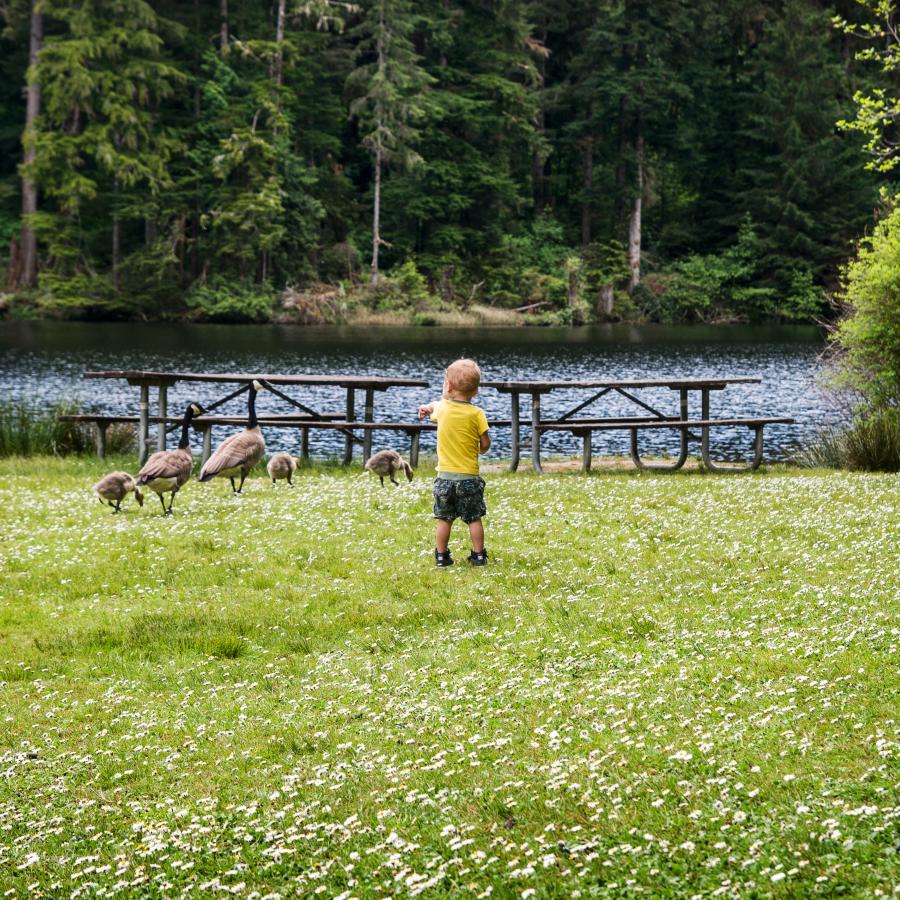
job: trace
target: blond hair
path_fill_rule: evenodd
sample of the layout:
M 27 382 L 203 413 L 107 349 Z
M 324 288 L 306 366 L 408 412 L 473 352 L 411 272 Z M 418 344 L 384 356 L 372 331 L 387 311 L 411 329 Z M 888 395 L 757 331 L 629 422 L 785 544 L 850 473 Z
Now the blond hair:
M 459 359 L 445 369 L 445 378 L 450 388 L 470 398 L 476 395 L 480 386 L 481 372 L 477 363 L 471 359 Z

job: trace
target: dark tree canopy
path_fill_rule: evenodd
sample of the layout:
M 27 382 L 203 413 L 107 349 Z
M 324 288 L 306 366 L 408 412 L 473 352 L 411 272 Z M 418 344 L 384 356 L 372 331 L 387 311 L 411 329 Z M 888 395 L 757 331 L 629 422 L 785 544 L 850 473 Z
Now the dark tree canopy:
M 200 0 L 9 0 L 0 45 L 0 241 L 9 289 L 40 308 L 84 315 L 266 319 L 284 290 L 341 284 L 349 293 L 397 288 L 452 304 L 477 300 L 504 308 L 532 304 L 567 320 L 635 314 L 664 320 L 808 318 L 821 312 L 821 297 L 872 215 L 885 175 L 864 168 L 863 136 L 836 124 L 854 116 L 853 96 L 870 96 L 875 77 L 864 61 L 866 7 L 850 0 L 652 0 L 365 0 L 361 3 Z

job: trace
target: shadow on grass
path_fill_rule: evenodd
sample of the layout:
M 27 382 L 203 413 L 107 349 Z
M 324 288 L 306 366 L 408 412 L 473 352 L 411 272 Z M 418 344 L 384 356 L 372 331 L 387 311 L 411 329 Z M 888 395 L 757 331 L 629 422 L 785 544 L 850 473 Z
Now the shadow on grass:
M 147 614 L 122 623 L 120 627 L 103 626 L 96 628 L 35 639 L 35 648 L 44 656 L 87 656 L 99 653 L 115 653 L 145 659 L 191 654 L 227 659 L 237 659 L 250 653 L 252 647 L 245 636 L 247 629 L 241 622 L 194 616 Z

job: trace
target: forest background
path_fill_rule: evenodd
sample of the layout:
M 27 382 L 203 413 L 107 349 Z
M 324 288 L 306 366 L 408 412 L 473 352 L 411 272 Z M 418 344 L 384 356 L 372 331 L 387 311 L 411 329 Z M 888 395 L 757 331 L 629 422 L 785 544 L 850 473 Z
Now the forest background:
M 853 0 L 531 0 L 364 0 L 358 4 L 277 0 L 4 0 L 0 59 L 0 254 L 8 292 L 0 303 L 11 314 L 150 319 L 345 321 L 361 309 L 427 324 L 447 310 L 472 310 L 564 323 L 631 318 L 659 321 L 812 321 L 827 313 L 827 296 L 858 239 L 879 216 L 879 197 L 897 193 L 889 173 L 864 165 L 864 136 L 837 124 L 855 117 L 854 96 L 884 76 L 859 59 L 874 36 L 862 30 L 868 12 Z

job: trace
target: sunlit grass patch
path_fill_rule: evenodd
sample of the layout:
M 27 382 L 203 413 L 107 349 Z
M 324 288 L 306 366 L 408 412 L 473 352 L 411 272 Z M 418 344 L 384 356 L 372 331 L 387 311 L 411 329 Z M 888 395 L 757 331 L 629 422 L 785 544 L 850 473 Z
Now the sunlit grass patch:
M 469 570 L 464 531 L 454 531 L 455 568 L 434 570 L 428 473 L 396 488 L 332 465 L 305 468 L 290 492 L 253 478 L 240 498 L 225 484 L 186 484 L 169 519 L 149 505 L 114 517 L 90 497 L 90 486 L 105 469 L 133 467 L 133 460 L 0 460 L 0 716 L 0 886 L 24 895 L 32 884 L 50 895 L 251 893 L 309 896 L 532 896 L 661 896 L 868 895 L 894 889 L 896 856 L 898 488 L 892 477 L 779 469 L 743 478 L 630 474 L 489 476 L 488 568 Z

